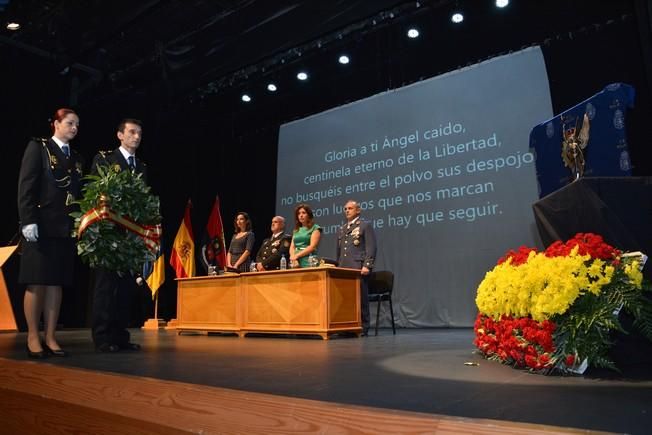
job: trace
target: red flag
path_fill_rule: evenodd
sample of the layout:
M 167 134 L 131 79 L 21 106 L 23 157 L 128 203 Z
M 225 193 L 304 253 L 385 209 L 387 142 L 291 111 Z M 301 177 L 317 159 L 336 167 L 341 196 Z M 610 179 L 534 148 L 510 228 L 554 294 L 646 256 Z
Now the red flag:
M 195 255 L 194 240 L 191 221 L 190 219 L 191 201 L 189 200 L 186 207 L 183 219 L 174 241 L 170 261 L 171 266 L 175 269 L 175 273 L 177 278 L 195 277 Z
M 208 272 L 208 266 L 213 266 L 222 271 L 226 265 L 226 250 L 223 227 L 220 210 L 219 197 L 216 198 L 208 220 L 202 239 L 199 254 L 200 263 L 203 267 L 205 272 Z

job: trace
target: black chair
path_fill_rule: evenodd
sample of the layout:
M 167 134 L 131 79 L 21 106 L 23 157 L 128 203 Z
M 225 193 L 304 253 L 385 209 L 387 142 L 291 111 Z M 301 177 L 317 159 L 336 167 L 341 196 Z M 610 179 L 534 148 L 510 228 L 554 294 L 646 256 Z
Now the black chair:
M 379 271 L 370 273 L 368 280 L 368 288 L 369 302 L 377 302 L 378 304 L 377 309 L 375 331 L 376 337 L 378 334 L 380 308 L 382 301 L 389 301 L 390 312 L 392 324 L 393 334 L 396 334 L 393 310 L 392 299 L 394 276 L 393 272 L 389 271 Z

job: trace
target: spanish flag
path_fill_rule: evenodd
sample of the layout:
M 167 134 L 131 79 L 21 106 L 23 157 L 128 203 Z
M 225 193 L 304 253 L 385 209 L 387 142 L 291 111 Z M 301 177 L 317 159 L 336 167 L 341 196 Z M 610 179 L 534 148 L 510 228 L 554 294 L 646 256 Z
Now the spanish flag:
M 156 293 L 165 280 L 165 269 L 164 256 L 160 246 L 159 248 L 155 262 L 146 262 L 143 269 L 143 277 L 146 281 L 152 293 L 152 299 L 155 299 Z
M 170 263 L 174 269 L 177 278 L 195 277 L 195 253 L 194 240 L 190 215 L 191 206 L 191 201 L 189 200 L 186 207 L 183 220 L 175 238 L 172 249 Z

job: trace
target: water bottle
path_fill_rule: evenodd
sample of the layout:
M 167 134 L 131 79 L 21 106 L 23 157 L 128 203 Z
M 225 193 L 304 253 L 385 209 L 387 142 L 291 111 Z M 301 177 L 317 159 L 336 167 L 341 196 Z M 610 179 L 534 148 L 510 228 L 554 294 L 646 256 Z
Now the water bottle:
M 287 261 L 284 254 L 282 257 L 280 261 L 280 270 L 286 270 L 287 268 Z
M 316 259 L 314 255 L 312 254 L 310 254 L 308 260 L 309 267 L 315 267 L 315 261 Z
M 250 265 L 250 272 L 255 272 L 257 271 L 256 264 L 253 260 Z

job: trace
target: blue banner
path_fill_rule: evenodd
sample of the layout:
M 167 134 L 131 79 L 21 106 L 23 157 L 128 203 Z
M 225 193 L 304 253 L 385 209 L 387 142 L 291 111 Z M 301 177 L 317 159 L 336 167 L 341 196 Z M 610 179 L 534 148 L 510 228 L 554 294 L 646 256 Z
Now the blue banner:
M 602 91 L 551 119 L 540 124 L 533 128 L 530 134 L 530 148 L 535 153 L 537 177 L 540 199 L 573 181 L 573 177 L 569 168 L 565 167 L 561 156 L 564 133 L 571 134 L 581 128 L 584 114 L 588 116 L 590 124 L 590 133 L 587 147 L 583 150 L 585 165 L 584 176 L 631 176 L 631 166 L 626 136 L 625 122 L 627 109 L 633 107 L 635 91 L 632 86 L 622 83 L 613 83 L 605 87 Z

